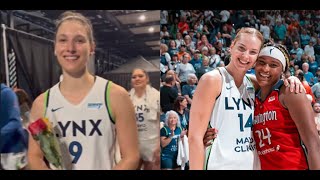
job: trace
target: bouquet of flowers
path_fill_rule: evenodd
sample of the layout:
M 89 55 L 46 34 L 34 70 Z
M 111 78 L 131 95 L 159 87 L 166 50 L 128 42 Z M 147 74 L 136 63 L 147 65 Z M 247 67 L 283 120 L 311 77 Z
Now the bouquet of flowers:
M 58 169 L 62 169 L 62 158 L 59 143 L 58 145 L 57 137 L 56 137 L 51 124 L 47 118 L 40 118 L 29 125 L 28 128 L 32 136 L 35 140 L 39 142 L 40 146 L 41 149 L 44 154 L 44 156 L 49 163 L 50 163 Z

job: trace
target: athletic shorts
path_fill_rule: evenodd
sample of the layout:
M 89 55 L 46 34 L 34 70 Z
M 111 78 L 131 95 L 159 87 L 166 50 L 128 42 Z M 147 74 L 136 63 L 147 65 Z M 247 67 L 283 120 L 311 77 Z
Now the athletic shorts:
M 144 161 L 153 162 L 155 160 L 153 156 L 153 154 L 156 149 L 156 148 L 160 148 L 161 147 L 156 147 L 160 144 L 156 144 L 160 141 L 156 139 L 154 140 L 138 140 L 140 141 L 139 145 L 139 149 L 141 157 L 143 160 Z

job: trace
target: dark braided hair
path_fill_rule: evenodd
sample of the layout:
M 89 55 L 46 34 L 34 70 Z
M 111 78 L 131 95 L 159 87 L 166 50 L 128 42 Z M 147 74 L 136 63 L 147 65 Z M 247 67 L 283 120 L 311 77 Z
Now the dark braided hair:
M 275 47 L 280 50 L 283 54 L 286 60 L 286 65 L 284 73 L 285 72 L 286 72 L 289 66 L 290 62 L 290 55 L 286 47 L 287 46 L 285 46 L 281 44 L 269 42 L 267 43 L 265 43 L 262 48 L 270 46 Z

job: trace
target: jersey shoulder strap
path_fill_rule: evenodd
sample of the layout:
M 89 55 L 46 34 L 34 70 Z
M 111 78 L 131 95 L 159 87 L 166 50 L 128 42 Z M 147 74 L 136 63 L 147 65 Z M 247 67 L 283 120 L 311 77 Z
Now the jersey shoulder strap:
M 108 80 L 107 85 L 106 83 L 105 94 L 105 102 L 107 110 L 109 117 L 109 118 L 114 125 L 115 123 L 115 119 L 113 115 L 110 103 L 110 92 L 112 81 Z

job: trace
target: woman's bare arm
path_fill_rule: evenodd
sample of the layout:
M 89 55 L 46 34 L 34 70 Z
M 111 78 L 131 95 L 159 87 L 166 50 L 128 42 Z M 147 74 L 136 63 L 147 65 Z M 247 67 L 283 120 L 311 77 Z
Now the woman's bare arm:
M 306 147 L 308 152 L 307 157 L 308 164 L 310 169 L 320 169 L 320 141 L 317 130 L 315 124 L 313 110 L 311 105 L 304 92 L 298 94 L 294 93 L 290 93 L 288 88 L 282 89 L 283 95 L 283 105 L 288 108 L 289 112 L 297 127 L 302 140 Z
M 190 121 L 188 138 L 189 140 L 189 149 L 190 169 L 195 170 L 202 170 L 204 162 L 205 155 L 204 148 L 203 139 L 209 123 L 210 116 L 214 107 L 216 98 L 220 94 L 221 90 L 221 76 L 217 70 L 214 70 L 202 76 L 198 84 L 197 88 L 193 97 L 193 100 L 190 112 Z
M 124 88 L 116 84 L 112 84 L 110 92 L 110 102 L 115 121 L 116 127 L 117 137 L 119 141 L 120 150 L 121 154 L 121 159 L 119 163 L 113 169 L 133 170 L 137 169 L 140 158 L 138 146 L 138 134 L 135 115 L 134 108 L 132 101 L 131 101 L 127 92 Z

